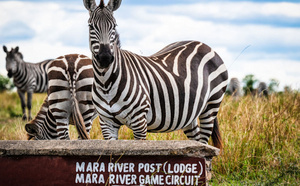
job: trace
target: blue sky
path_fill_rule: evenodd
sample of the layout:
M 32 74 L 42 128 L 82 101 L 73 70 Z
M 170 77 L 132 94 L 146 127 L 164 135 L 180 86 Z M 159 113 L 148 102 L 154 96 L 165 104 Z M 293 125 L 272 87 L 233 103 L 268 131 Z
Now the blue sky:
M 257 79 L 267 82 L 272 78 L 279 80 L 281 89 L 286 85 L 290 85 L 296 89 L 300 89 L 300 1 L 248 1 L 228 0 L 224 1 L 218 0 L 123 0 L 121 7 L 114 13 L 118 24 L 118 30 L 121 36 L 122 48 L 143 55 L 150 55 L 170 43 L 180 40 L 198 40 L 211 46 L 223 59 L 229 71 L 230 77 L 237 77 L 241 80 L 246 74 L 254 74 Z M 36 62 L 70 53 L 80 53 L 90 56 L 88 45 L 88 34 L 87 25 L 88 13 L 83 5 L 82 0 L 43 0 L 5 1 L 1 0 L 0 5 L 0 45 L 5 45 L 10 48 L 18 45 L 27 62 Z M 2 50 L 0 54 L 0 73 L 6 74 L 5 65 L 5 54 Z

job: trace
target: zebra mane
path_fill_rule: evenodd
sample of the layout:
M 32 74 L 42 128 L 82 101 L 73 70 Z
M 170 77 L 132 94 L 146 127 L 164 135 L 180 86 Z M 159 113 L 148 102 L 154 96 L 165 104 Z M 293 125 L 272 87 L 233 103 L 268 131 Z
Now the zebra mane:
M 21 52 L 17 51 L 17 52 L 12 49 L 11 53 L 12 51 L 12 54 L 16 54 L 20 56 L 20 57 L 23 61 L 23 54 Z
M 14 54 L 15 54 L 19 55 L 22 60 L 23 60 L 23 54 L 20 52 L 19 51 L 17 48 L 18 47 L 14 48 L 11 48 L 11 51 L 7 52 L 7 55 L 10 56 L 14 56 Z
M 17 52 L 17 53 L 20 57 L 23 61 L 23 54 L 21 52 Z
M 119 48 L 121 48 L 121 44 L 120 37 L 119 33 L 116 31 L 117 42 L 116 43 Z
M 101 0 L 100 4 L 99 5 L 100 8 L 103 9 L 105 7 L 104 0 Z

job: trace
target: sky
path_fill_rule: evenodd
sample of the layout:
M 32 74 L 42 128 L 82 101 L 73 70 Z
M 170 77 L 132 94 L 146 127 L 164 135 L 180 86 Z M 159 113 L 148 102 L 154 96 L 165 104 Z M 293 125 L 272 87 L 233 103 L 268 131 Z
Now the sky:
M 128 50 L 141 55 L 151 55 L 170 43 L 183 40 L 198 40 L 208 45 L 220 55 L 227 67 L 230 78 L 236 77 L 241 81 L 247 74 L 253 74 L 257 80 L 269 83 L 271 79 L 277 79 L 280 83 L 278 90 L 282 90 L 286 85 L 298 90 L 300 89 L 300 2 L 289 0 L 285 1 L 257 0 L 242 1 L 238 0 L 124 0 L 119 8 L 114 14 L 118 25 L 117 29 L 120 35 L 122 49 Z M 9 48 L 19 46 L 26 62 L 39 62 L 43 60 L 55 58 L 65 54 L 78 53 L 91 56 L 88 43 L 88 27 L 87 22 L 89 15 L 83 4 L 82 0 L 38 0 L 6 1 L 0 0 L 0 46 L 5 45 Z M 0 55 L 0 73 L 6 76 L 5 61 L 5 54 L 1 48 Z

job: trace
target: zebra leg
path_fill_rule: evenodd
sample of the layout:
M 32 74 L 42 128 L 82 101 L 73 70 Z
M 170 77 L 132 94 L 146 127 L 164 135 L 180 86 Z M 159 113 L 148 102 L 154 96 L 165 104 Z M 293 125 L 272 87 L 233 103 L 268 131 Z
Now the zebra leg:
M 77 99 L 79 104 L 79 108 L 82 115 L 82 117 L 84 121 L 86 131 L 89 136 L 90 131 L 92 127 L 92 119 L 96 119 L 94 118 L 98 115 L 94 115 L 96 114 L 94 107 L 92 103 L 86 103 L 87 101 L 85 100 L 91 100 L 92 98 L 87 97 L 87 98 L 83 95 L 77 92 Z
M 17 91 L 21 101 L 22 113 L 23 113 L 22 118 L 22 120 L 27 120 L 26 111 L 25 110 L 26 106 L 25 101 L 25 92 L 22 91 L 18 89 Z
M 197 119 L 195 119 L 191 124 L 184 128 L 183 127 L 183 131 L 188 138 L 188 139 L 193 140 L 199 141 L 200 139 L 200 127 L 198 125 Z
M 146 117 L 143 117 L 139 119 L 130 125 L 129 128 L 131 128 L 133 131 L 135 141 L 136 140 L 146 140 L 147 132 L 147 122 Z
M 90 133 L 92 126 L 93 122 L 98 116 L 98 115 L 95 109 L 94 110 L 94 106 L 93 106 L 89 108 L 93 110 L 93 112 L 92 113 L 88 112 L 89 113 L 85 115 L 86 111 L 83 115 L 84 115 L 85 122 L 85 126 L 88 134 Z
M 104 123 L 104 120 L 100 117 L 99 116 L 101 130 L 102 132 L 102 134 L 105 140 L 117 140 L 118 138 L 118 133 L 120 126 L 113 126 L 112 122 L 111 122 L 108 120 L 107 119 Z
M 69 133 L 69 126 L 68 124 L 69 118 L 65 119 L 56 119 L 57 127 L 58 138 L 61 140 L 70 140 Z
M 28 115 L 28 120 L 32 120 L 31 114 L 32 102 L 32 96 L 33 92 L 32 91 L 28 91 L 27 94 L 27 101 Z
M 48 98 L 49 102 L 49 108 L 56 122 L 57 126 L 56 128 L 58 136 L 58 139 L 63 140 L 69 140 L 69 124 L 71 113 L 71 102 L 70 100 L 62 99 L 53 99 L 51 93 Z M 54 100 L 58 103 L 52 103 L 53 101 L 51 100 Z
M 210 137 L 212 134 L 213 129 L 214 125 L 214 121 L 216 116 L 212 116 L 211 114 L 211 116 L 204 118 L 200 118 L 200 142 L 205 143 L 203 144 L 208 144 L 208 141 Z

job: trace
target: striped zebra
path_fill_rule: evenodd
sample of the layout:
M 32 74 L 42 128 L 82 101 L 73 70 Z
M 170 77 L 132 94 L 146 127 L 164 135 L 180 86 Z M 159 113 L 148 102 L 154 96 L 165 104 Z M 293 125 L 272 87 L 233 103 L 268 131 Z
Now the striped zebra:
M 51 60 L 46 60 L 39 63 L 29 63 L 24 61 L 22 53 L 19 52 L 19 47 L 13 48 L 9 52 L 6 46 L 3 46 L 3 51 L 7 54 L 6 59 L 6 68 L 8 72 L 8 77 L 13 79 L 14 84 L 17 88 L 17 91 L 21 101 L 21 105 L 23 114 L 22 119 L 27 121 L 27 119 L 31 120 L 32 95 L 34 93 L 47 92 L 48 82 L 46 71 L 48 65 Z M 26 108 L 25 97 L 25 93 L 27 93 L 27 99 L 28 119 L 25 110 Z
M 268 87 L 266 83 L 264 82 L 260 82 L 257 89 L 257 95 L 260 97 L 264 96 L 264 97 L 268 98 Z
M 93 58 L 92 58 L 94 74 L 94 80 L 92 92 L 93 102 L 99 115 L 102 132 L 105 139 L 118 139 L 118 131 L 121 125 L 125 125 L 132 129 L 134 134 L 135 139 L 146 139 L 146 132 L 168 132 L 182 129 L 188 138 L 194 140 L 207 144 L 208 140 L 211 135 L 215 146 L 221 148 L 221 137 L 218 128 L 217 114 L 226 89 L 228 76 L 226 68 L 221 59 L 211 48 L 201 42 L 193 41 L 187 41 L 177 42 L 169 45 L 155 54 L 148 57 L 141 56 L 125 50 L 120 49 L 119 40 L 119 36 L 116 30 L 116 22 L 113 16 L 113 11 L 117 10 L 121 4 L 121 0 L 112 0 L 105 6 L 103 0 L 101 0 L 99 7 L 94 0 L 84 0 L 84 5 L 89 11 L 90 17 L 88 22 L 89 26 L 90 48 Z M 201 119 L 199 128 L 197 118 Z
M 33 138 L 38 139 L 69 139 L 69 123 L 74 124 L 76 126 L 80 139 L 88 139 L 90 130 L 92 125 L 92 121 L 96 116 L 94 106 L 92 102 L 92 92 L 93 72 L 91 59 L 83 55 L 75 54 L 71 54 L 69 55 L 61 56 L 51 62 L 47 72 L 49 80 L 49 84 L 48 95 L 45 100 L 34 120 L 25 126 L 29 139 Z
M 227 90 L 228 94 L 233 96 L 236 100 L 237 99 L 241 96 L 241 89 L 239 80 L 236 78 L 231 78 L 231 79 L 228 85 Z

